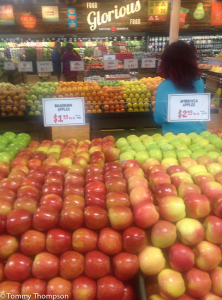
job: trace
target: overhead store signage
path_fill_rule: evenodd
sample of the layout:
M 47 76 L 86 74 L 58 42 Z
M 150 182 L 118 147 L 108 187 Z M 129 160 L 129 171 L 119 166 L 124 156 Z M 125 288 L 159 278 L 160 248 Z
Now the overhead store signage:
M 199 2 L 197 5 L 197 6 L 193 14 L 193 16 L 196 20 L 200 20 L 204 18 L 205 14 L 204 7 L 203 8 L 203 3 Z
M 68 28 L 77 28 L 77 13 L 76 8 L 68 8 L 67 11 L 68 24 Z
M 14 19 L 13 6 L 11 5 L 0 5 L 0 25 L 14 25 Z
M 138 59 L 124 59 L 124 69 L 137 69 L 138 67 Z
M 14 62 L 10 61 L 8 62 L 4 62 L 4 69 L 7 70 L 15 70 L 15 66 Z
M 212 2 L 212 3 L 211 20 L 210 25 L 215 26 L 222 25 L 222 3 L 221 1 L 219 2 Z
M 168 0 L 166 1 L 150 1 L 148 0 L 148 21 L 151 22 L 163 22 L 167 21 L 168 5 Z
M 155 68 L 156 66 L 156 58 L 142 58 L 141 68 Z
M 84 71 L 84 61 L 70 61 L 70 70 L 73 71 Z
M 114 70 L 118 69 L 118 60 L 105 60 L 106 61 L 103 61 L 105 71 L 106 70 Z
M 201 94 L 193 93 L 195 94 L 172 94 L 168 95 L 168 114 L 167 118 L 168 122 L 179 122 L 202 121 L 210 121 L 210 94 L 205 93 Z
M 42 16 L 43 22 L 59 22 L 59 15 L 58 6 L 42 6 Z
M 181 7 L 180 8 L 180 14 L 179 23 L 179 27 L 180 29 L 185 28 L 189 28 L 189 24 L 187 24 L 185 25 L 187 13 L 189 13 L 189 9 Z
M 86 125 L 85 124 L 85 110 L 84 97 L 76 97 L 72 98 L 58 98 L 60 99 L 52 98 L 46 98 L 42 99 L 43 105 L 44 125 L 45 127 L 58 126 Z
M 18 62 L 18 71 L 21 72 L 33 72 L 33 65 L 31 61 L 27 61 L 25 62 Z
M 53 70 L 52 61 L 37 61 L 37 71 L 40 72 L 53 72 Z
M 20 18 L 20 22 L 23 27 L 27 29 L 32 29 L 36 27 L 37 23 L 37 19 L 34 14 L 33 16 L 31 13 L 23 13 Z

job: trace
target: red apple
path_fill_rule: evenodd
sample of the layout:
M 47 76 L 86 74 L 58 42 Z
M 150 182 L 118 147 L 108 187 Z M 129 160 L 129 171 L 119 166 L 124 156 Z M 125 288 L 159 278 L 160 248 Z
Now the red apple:
M 39 199 L 40 193 L 38 189 L 36 187 L 32 186 L 23 186 L 19 188 L 17 192 L 17 198 L 21 197 L 26 196 L 30 197 L 36 200 L 37 202 Z
M 134 300 L 135 298 L 135 293 L 134 289 L 131 285 L 130 283 L 126 282 L 124 282 L 124 295 L 122 299 L 123 300 Z
M 64 179 L 62 175 L 55 175 L 49 174 L 51 175 L 46 175 L 45 180 L 44 184 L 45 182 L 45 184 L 48 183 L 57 183 L 63 186 L 64 182 Z
M 38 230 L 44 231 L 49 230 L 57 226 L 59 216 L 58 211 L 54 208 L 53 207 L 41 206 L 35 212 L 33 216 L 33 227 Z
M 161 172 L 156 172 L 151 174 L 149 178 L 149 180 L 151 184 L 152 189 L 154 190 L 156 186 L 157 186 L 161 184 L 166 183 L 171 184 L 171 180 L 169 175 L 167 173 L 160 171 Z
M 83 210 L 75 205 L 71 204 L 67 206 L 62 209 L 59 220 L 59 226 L 64 229 L 67 230 L 74 230 L 79 228 L 83 225 L 84 219 Z
M 160 165 L 159 161 L 157 159 L 153 158 L 150 158 L 146 160 L 146 161 L 142 166 L 144 172 L 146 173 L 150 166 L 156 165 Z
M 31 214 L 29 211 L 22 209 L 16 209 L 18 210 L 13 210 L 8 213 L 6 220 L 6 231 L 10 234 L 15 235 L 19 235 L 26 231 L 30 228 L 32 222 L 31 219 Z
M 181 274 L 181 273 L 175 271 L 170 269 L 163 269 L 158 275 L 158 281 L 160 293 L 164 298 L 172 299 L 176 299 L 184 294 L 185 290 L 185 283 Z
M 23 197 L 17 198 L 14 203 L 13 206 L 13 210 L 16 210 L 21 209 L 29 211 L 32 215 L 35 212 L 38 206 L 38 204 L 36 200 L 30 197 L 24 196 Z
M 12 160 L 10 166 L 11 164 L 11 168 L 18 166 L 27 166 L 28 160 L 28 159 L 21 157 L 17 157 L 19 158 L 16 158 Z
M 102 151 L 96 151 L 90 154 L 90 158 L 93 158 L 97 156 L 103 156 L 105 158 L 104 152 Z
M 50 157 L 46 156 L 49 157 L 43 161 L 42 164 L 44 167 L 52 163 L 57 163 L 58 160 L 54 157 Z
M 206 236 L 206 240 L 214 244 L 221 244 L 222 242 L 222 219 L 219 218 L 215 216 L 211 216 L 206 217 L 205 221 L 203 225 L 205 229 Z
M 186 168 L 187 170 L 190 166 L 197 165 L 197 162 L 194 160 L 188 157 L 183 157 L 180 161 L 180 165 Z
M 31 158 L 34 159 L 38 159 L 42 161 L 44 161 L 47 157 L 46 153 L 42 151 L 36 151 L 36 152 L 32 154 Z
M 6 179 L 2 179 L 0 182 L 0 189 L 4 189 L 5 188 L 11 190 L 15 192 L 17 192 L 18 188 L 19 190 L 20 184 L 20 180 L 18 179 L 8 178 L 4 178 Z
M 214 204 L 213 199 L 214 201 L 215 196 L 222 193 L 222 185 L 217 182 L 216 182 L 210 181 L 212 182 L 207 182 L 201 185 L 200 187 L 203 195 L 204 195 L 208 198 L 212 205 Z
M 24 158 L 25 159 L 30 160 L 31 156 L 33 155 L 29 153 L 20 153 L 16 155 L 16 159 L 20 158 Z M 21 165 L 23 165 L 22 162 Z M 18 165 L 20 165 L 19 163 Z
M 182 198 L 183 199 L 189 195 L 194 194 L 201 194 L 201 192 L 200 188 L 196 185 L 192 183 L 187 182 L 183 182 L 179 185 L 178 190 L 178 196 Z
M 139 187 L 135 187 L 130 193 L 130 202 L 133 207 L 138 203 L 144 202 L 145 201 L 153 203 L 153 199 L 151 191 L 146 187 L 140 186 Z M 133 178 L 132 176 L 131 178 Z
M 63 230 L 59 228 L 55 228 L 50 230 L 49 230 L 46 237 L 46 248 L 48 252 L 55 254 L 61 254 L 69 250 L 71 245 L 71 233 L 67 231 Z
M 92 182 L 88 183 L 85 187 L 85 192 L 86 194 L 92 192 L 99 192 L 105 195 L 106 195 L 106 188 L 104 183 L 100 182 Z
M 127 194 L 123 192 L 114 191 L 114 192 L 107 193 L 106 198 L 106 204 L 107 210 L 114 206 L 120 205 L 128 207 L 130 207 L 130 205 L 129 198 Z
M 142 169 L 141 168 L 140 163 L 136 160 L 127 160 L 125 161 L 124 161 L 122 165 L 124 170 L 126 170 L 126 169 L 134 167 Z
M 40 191 L 42 187 L 42 186 L 41 182 L 37 179 L 36 178 L 28 177 L 29 178 L 24 178 L 21 182 L 21 187 L 26 186 L 32 186 L 36 188 Z
M 122 166 L 119 164 L 115 162 L 109 162 L 105 163 L 104 169 L 105 173 L 111 171 L 118 171 L 122 172 Z
M 123 176 L 122 171 L 116 170 L 109 170 L 111 171 L 107 171 L 105 174 L 104 178 L 105 182 L 108 178 L 120 177 L 118 178 L 123 178 Z
M 49 194 L 55 194 L 61 197 L 63 196 L 63 188 L 61 184 L 57 183 L 47 183 L 43 185 L 42 190 L 42 194 L 43 196 Z
M 71 184 L 80 186 L 84 186 L 85 182 L 84 177 L 80 175 L 75 173 L 70 172 L 66 174 L 65 173 L 64 180 L 64 184 L 66 185 Z
M 0 283 L 0 294 L 3 295 L 7 295 L 5 294 L 10 293 L 12 295 L 20 295 L 21 283 L 13 281 L 4 281 Z
M 213 175 L 209 173 L 206 173 L 198 172 L 196 173 L 192 176 L 195 184 L 197 184 L 199 186 L 203 184 L 211 181 L 215 181 L 215 179 Z M 219 172 L 218 175 L 220 174 Z
M 0 259 L 3 260 L 7 258 L 12 254 L 17 251 L 19 247 L 19 243 L 16 237 L 8 235 L 6 235 L 2 234 L 0 240 Z
M 72 152 L 70 149 L 70 151 L 68 150 L 63 150 L 60 155 L 60 161 L 59 159 L 60 163 L 58 164 L 62 165 L 63 163 L 63 167 L 65 164 L 65 169 L 67 169 L 71 164 L 70 165 L 71 160 L 73 162 L 75 158 L 75 156 Z M 69 158 L 69 160 L 65 160 L 65 158 Z
M 107 193 L 114 192 L 114 191 L 123 192 L 125 193 L 127 191 L 126 180 L 123 178 L 113 177 L 115 178 L 108 178 L 105 184 L 106 189 Z
M 143 202 L 135 205 L 133 209 L 134 221 L 136 225 L 137 226 L 141 228 L 147 228 L 151 226 L 157 222 L 159 218 L 159 214 L 156 209 L 153 203 L 147 202 Z
M 89 206 L 85 208 L 84 214 L 85 222 L 85 226 L 90 229 L 95 230 L 101 229 L 107 226 L 108 220 L 108 218 L 106 210 L 100 207 L 96 206 Z
M 166 174 L 166 170 L 164 166 L 160 165 L 154 165 L 150 166 L 147 170 L 147 174 L 148 180 L 152 174 L 156 172 L 165 172 Z
M 0 215 L 0 234 L 2 234 L 4 232 L 6 224 L 5 225 L 6 221 L 6 216 L 1 214 Z
M 20 245 L 20 249 L 23 254 L 30 256 L 35 255 L 45 250 L 45 243 L 46 237 L 44 233 L 34 230 L 29 230 L 25 232 L 24 232 L 22 236 L 21 235 Z
M 133 176 L 144 177 L 144 173 L 142 169 L 139 167 L 131 167 L 126 169 L 125 168 L 124 174 L 124 178 L 128 181 L 129 178 Z
M 32 177 L 37 179 L 43 184 L 45 179 L 46 173 L 44 170 L 38 169 L 32 169 L 34 170 L 30 170 L 27 176 L 28 177 Z
M 3 189 L 0 189 L 0 199 L 3 200 L 7 201 L 11 203 L 13 203 L 16 198 L 16 193 L 11 190 L 5 188 L 1 188 Z
M 29 170 L 27 166 L 19 165 L 17 166 L 12 168 L 11 171 L 17 170 L 21 170 L 27 174 L 29 173 Z
M 160 201 L 162 198 L 170 196 L 176 197 L 177 195 L 177 191 L 174 185 L 172 184 L 167 183 L 163 183 L 155 187 L 154 191 L 154 195 L 157 201 Z
M 213 201 L 214 203 L 213 210 L 214 212 L 217 217 L 222 218 L 222 194 L 219 194 L 216 196 L 215 197 Z
M 15 171 L 11 171 L 8 176 L 8 178 L 12 178 L 17 179 L 22 181 L 22 179 L 26 178 L 27 174 L 26 176 L 26 173 L 21 170 L 13 170 Z
M 127 228 L 132 224 L 133 220 L 133 215 L 131 209 L 127 207 L 118 205 L 116 206 L 114 206 L 109 209 L 108 214 L 110 220 L 111 226 L 115 229 L 119 230 L 123 230 Z
M 79 164 L 81 166 L 85 169 L 86 168 L 88 164 L 87 159 L 83 156 L 79 156 L 75 158 L 74 162 L 75 164 Z
M 195 193 L 189 195 L 184 198 L 184 202 L 186 206 L 186 212 L 187 216 L 194 219 L 198 219 L 206 216 L 210 213 L 211 209 L 210 207 L 210 203 L 206 196 Z
M 196 160 L 199 165 L 203 165 L 206 166 L 211 163 L 214 163 L 214 160 L 208 156 L 207 155 L 203 155 L 198 157 L 197 158 Z
M 66 299 L 71 299 L 72 293 L 72 287 L 71 282 L 60 277 L 55 277 L 57 278 L 53 278 L 48 282 L 46 290 L 46 294 L 54 297 L 56 296 L 59 297 L 57 298 L 66 296 L 68 298 Z
M 64 197 L 65 198 L 70 195 L 77 195 L 83 197 L 84 197 L 84 187 L 77 185 L 76 185 L 69 184 L 65 186 L 63 195 Z
M 159 210 L 162 217 L 166 220 L 170 222 L 176 222 L 184 218 L 186 214 L 185 209 L 186 208 L 184 202 L 180 197 L 168 196 L 161 199 L 160 198 L 159 205 Z
M 183 172 L 176 172 L 178 173 L 174 173 L 170 176 L 172 184 L 178 189 L 178 187 L 179 187 L 181 183 L 193 183 L 193 181 L 191 175 L 187 173 Z
M 57 175 L 64 176 L 66 172 L 62 167 L 58 166 L 50 166 L 47 171 L 47 175 Z
M 86 206 L 98 206 L 103 208 L 107 207 L 106 206 L 105 202 L 106 203 L 104 194 L 97 192 L 91 192 L 85 195 Z
M 68 168 L 67 173 L 71 172 L 79 175 L 84 176 L 85 174 L 85 170 L 81 165 L 77 164 L 74 164 Z
M 87 277 L 92 278 L 100 278 L 106 276 L 110 270 L 110 261 L 109 257 L 105 254 L 99 251 L 92 251 L 85 254 L 85 273 Z
M 113 258 L 113 262 L 115 273 L 115 277 L 119 279 L 120 280 L 128 280 L 134 277 L 137 273 L 139 269 L 139 264 L 137 256 L 134 254 L 129 253 L 125 252 L 123 252 L 118 254 Z
M 216 268 L 210 272 L 210 275 L 212 283 L 212 287 L 211 291 L 215 294 L 219 296 L 222 296 L 222 287 L 221 283 L 222 277 L 222 268 L 220 267 L 218 267 Z
M 177 244 L 172 245 L 169 250 L 169 263 L 171 267 L 171 268 L 179 272 L 184 272 L 190 270 L 194 265 L 195 257 L 194 252 L 187 246 L 179 243 L 175 243 Z
M 170 166 L 167 170 L 168 175 L 170 175 L 170 176 L 175 173 L 181 172 L 186 173 L 188 173 L 186 168 L 181 166 L 175 165 Z
M 95 249 L 97 245 L 98 238 L 97 234 L 93 231 L 86 228 L 80 228 L 76 230 L 75 230 L 72 235 L 72 246 L 74 250 L 79 252 L 84 253 L 89 252 Z
M 59 213 L 61 210 L 63 205 L 63 201 L 61 197 L 55 194 L 49 194 L 42 196 L 42 198 L 40 200 L 40 206 L 45 206 L 52 207 L 58 211 Z
M 115 148 L 111 148 L 105 151 L 105 161 L 108 162 L 114 162 L 114 161 L 119 159 L 120 149 Z
M 103 174 L 104 172 L 104 167 L 97 164 L 91 164 L 87 166 L 85 172 L 86 170 L 86 175 L 90 174 L 91 173 L 96 173 Z
M 40 166 L 42 165 L 42 161 L 39 159 L 37 159 L 33 158 L 35 159 L 30 159 L 27 164 L 27 166 L 30 170 L 31 169 L 35 167 Z
M 65 197 L 64 196 L 63 208 L 65 208 L 65 207 L 70 205 L 70 204 L 80 208 L 83 210 L 84 210 L 85 206 L 85 199 L 83 197 L 76 195 L 69 195 Z
M 0 170 L 4 175 L 4 177 L 7 177 L 10 171 L 10 165 L 8 163 L 1 161 L 0 162 Z
M 179 240 L 184 244 L 190 246 L 192 246 L 203 240 L 205 236 L 204 228 L 200 222 L 198 220 L 189 218 L 184 218 L 176 223 L 176 224 L 178 235 Z
M 156 247 L 163 248 L 167 248 L 171 246 L 175 243 L 176 237 L 177 239 L 176 227 L 175 225 L 167 221 L 163 220 L 160 220 L 156 222 L 152 228 L 151 233 L 151 240 L 152 244 Z
M 207 293 L 205 296 L 200 298 L 200 300 L 221 300 L 221 297 L 218 296 L 212 293 Z
M 114 255 L 119 253 L 122 249 L 122 235 L 117 231 L 111 228 L 103 228 L 100 232 L 98 242 L 98 249 L 102 252 L 108 255 Z
M 195 262 L 196 266 L 200 269 L 204 271 L 209 271 L 217 267 L 220 263 L 222 259 L 221 255 L 221 251 L 219 247 L 209 242 L 205 241 L 201 241 L 194 247 L 195 255 L 196 253 Z
M 97 296 L 98 300 L 114 300 L 112 299 L 118 300 L 122 300 L 124 295 L 124 286 L 122 282 L 114 277 L 110 276 L 105 276 L 97 281 Z
M 4 268 L 4 274 L 6 277 L 8 279 L 12 281 L 22 281 L 27 279 L 30 275 L 31 267 L 32 265 L 32 261 L 29 257 L 19 253 L 15 253 L 11 255 L 8 258 Z
M 124 250 L 130 253 L 137 253 L 141 251 L 146 247 L 147 243 L 147 238 L 146 234 L 144 230 L 136 227 L 130 227 L 125 230 L 124 231 L 122 237 L 123 235 L 123 244 Z
M 29 278 L 31 279 L 28 279 L 24 282 L 22 283 L 21 290 L 21 295 L 29 295 L 31 296 L 30 300 L 34 300 L 36 296 L 34 295 L 37 294 L 42 295 L 46 295 L 46 285 L 47 285 L 45 281 L 39 279 L 33 278 Z
M 97 173 L 92 173 L 94 172 L 90 173 L 85 176 L 85 184 L 87 184 L 91 182 L 98 182 L 96 181 L 104 182 L 104 178 L 103 174 Z
M 73 280 L 72 287 L 73 296 L 75 300 L 94 300 L 96 297 L 96 285 L 95 281 L 89 278 L 84 276 L 81 276 Z
M 149 188 L 148 187 L 148 182 L 146 178 L 142 178 L 138 176 L 133 176 L 128 179 L 128 190 L 129 194 L 134 188 L 141 187 Z
M 12 203 L 9 202 L 5 200 L 1 200 L 0 198 L 0 214 L 6 216 L 7 216 L 7 215 L 12 209 L 13 208 Z
M 71 280 L 79 276 L 83 273 L 84 269 L 84 256 L 81 254 L 75 251 L 67 251 L 62 254 L 60 258 L 60 273 L 61 277 L 66 279 Z
M 41 252 L 35 256 L 32 267 L 32 272 L 33 276 L 39 279 L 44 279 L 46 280 L 55 277 L 59 272 L 59 258 L 53 254 L 46 252 Z

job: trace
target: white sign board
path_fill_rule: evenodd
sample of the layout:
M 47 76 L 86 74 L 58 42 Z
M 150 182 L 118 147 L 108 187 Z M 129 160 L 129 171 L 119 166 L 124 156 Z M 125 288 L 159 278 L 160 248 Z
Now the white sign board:
M 18 71 L 21 72 L 33 72 L 33 66 L 32 62 L 28 61 L 24 61 L 26 62 L 18 62 Z
M 193 94 L 172 94 L 168 95 L 168 111 L 167 118 L 168 122 L 180 122 L 201 121 L 210 121 L 210 94 L 208 93 L 198 94 L 199 93 L 195 93 Z
M 85 125 L 85 114 L 84 97 L 76 97 L 72 98 L 42 98 L 43 106 L 44 125 L 45 127 L 58 126 L 64 126 L 81 125 Z
M 156 58 L 142 58 L 141 68 L 155 68 L 156 66 Z
M 70 70 L 73 71 L 84 71 L 84 61 L 70 61 Z
M 52 61 L 37 61 L 37 70 L 39 73 L 42 72 L 53 72 L 53 68 Z
M 124 69 L 137 69 L 138 67 L 138 59 L 124 59 Z
M 107 55 L 109 54 L 104 54 L 103 57 L 104 62 L 106 60 L 116 60 L 116 55 L 114 54 Z
M 104 64 L 104 69 L 107 70 L 114 70 L 118 69 L 118 60 L 106 60 L 102 63 Z
M 14 62 L 8 61 L 10 62 L 4 62 L 4 69 L 7 70 L 15 70 L 15 66 Z

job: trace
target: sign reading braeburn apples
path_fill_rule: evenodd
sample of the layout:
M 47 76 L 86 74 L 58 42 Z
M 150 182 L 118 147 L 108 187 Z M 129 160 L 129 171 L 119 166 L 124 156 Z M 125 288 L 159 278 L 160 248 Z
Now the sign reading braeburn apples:
M 197 93 L 195 94 L 172 94 L 168 95 L 168 109 L 167 118 L 168 122 L 179 122 L 202 121 L 210 121 L 210 94 L 208 93 Z

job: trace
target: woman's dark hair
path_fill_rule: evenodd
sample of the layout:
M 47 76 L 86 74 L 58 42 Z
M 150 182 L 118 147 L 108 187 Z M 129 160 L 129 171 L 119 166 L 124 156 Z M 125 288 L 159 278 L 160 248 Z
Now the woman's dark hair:
M 69 43 L 67 43 L 66 46 L 66 50 L 68 51 L 72 51 L 74 47 L 73 44 Z
M 180 41 L 177 42 L 173 43 L 166 48 L 161 57 L 161 61 L 158 72 L 159 75 L 166 79 L 171 78 L 178 89 L 182 90 L 186 92 L 196 92 L 195 88 L 192 82 L 200 78 L 200 72 L 197 65 L 197 61 L 196 54 L 191 47 L 187 43 Z

